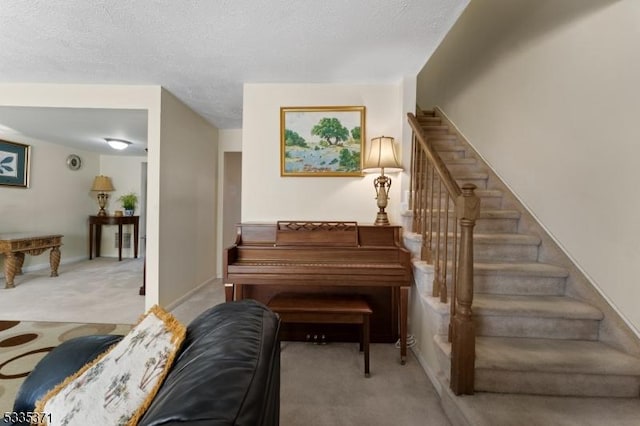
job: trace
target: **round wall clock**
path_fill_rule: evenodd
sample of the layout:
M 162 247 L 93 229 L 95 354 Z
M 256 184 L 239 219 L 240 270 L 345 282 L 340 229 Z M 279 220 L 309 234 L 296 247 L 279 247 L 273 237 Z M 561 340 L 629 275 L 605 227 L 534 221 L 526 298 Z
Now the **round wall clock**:
M 72 154 L 67 157 L 66 162 L 68 168 L 72 170 L 77 170 L 81 168 L 82 162 L 81 158 L 77 155 L 76 154 Z

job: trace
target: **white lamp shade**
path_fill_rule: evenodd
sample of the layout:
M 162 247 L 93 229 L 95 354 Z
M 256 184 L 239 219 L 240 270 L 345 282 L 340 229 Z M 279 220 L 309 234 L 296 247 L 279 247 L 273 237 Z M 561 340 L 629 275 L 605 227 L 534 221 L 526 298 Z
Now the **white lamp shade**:
M 125 140 L 119 139 L 109 138 L 105 138 L 106 142 L 114 149 L 118 150 L 122 150 L 128 147 L 131 143 L 131 142 Z
M 372 139 L 367 156 L 366 157 L 363 171 L 368 172 L 374 172 L 383 169 L 388 172 L 397 172 L 402 170 L 402 167 L 396 155 L 394 144 L 394 138 L 391 137 L 381 136 Z

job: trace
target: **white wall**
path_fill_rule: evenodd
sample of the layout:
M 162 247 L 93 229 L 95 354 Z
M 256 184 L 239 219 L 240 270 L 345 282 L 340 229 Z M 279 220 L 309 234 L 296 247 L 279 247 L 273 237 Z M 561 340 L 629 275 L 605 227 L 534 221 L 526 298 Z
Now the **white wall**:
M 223 213 L 222 218 L 223 224 L 222 241 L 222 246 L 227 247 L 233 244 L 236 240 L 236 224 L 241 221 L 241 199 L 242 189 L 241 185 L 242 177 L 242 154 L 238 152 L 224 152 L 224 166 L 223 205 Z
M 597 0 L 511 0 L 474 0 L 468 7 L 418 77 L 418 102 L 424 109 L 439 104 L 488 162 L 524 202 L 608 299 L 638 332 L 640 328 L 640 312 L 637 308 L 640 292 L 638 281 L 640 274 L 640 224 L 633 215 L 640 210 L 640 200 L 637 196 L 639 145 L 638 131 L 640 56 L 640 3 L 636 0 L 605 1 Z
M 117 199 L 123 194 L 132 192 L 138 195 L 139 201 L 134 214 L 141 215 L 140 206 L 142 192 L 141 183 L 142 163 L 147 163 L 147 156 L 139 157 L 108 155 L 100 155 L 100 174 L 110 177 L 116 191 L 109 193 L 109 199 L 106 208 L 107 212 L 112 215 L 117 210 L 123 210 L 121 203 Z M 103 225 L 102 229 L 101 256 L 109 256 L 114 257 L 118 256 L 115 235 L 118 230 L 118 226 Z M 123 247 L 122 254 L 123 258 L 134 256 L 133 226 L 129 225 L 123 227 L 123 234 L 131 233 L 131 244 L 129 248 Z M 139 248 L 138 257 L 144 256 L 142 250 L 145 246 L 139 240 Z M 139 238 L 144 237 L 144 229 L 141 228 Z M 140 222 L 140 226 L 144 225 L 141 217 Z
M 242 205 L 242 221 L 273 222 L 279 220 L 353 220 L 363 223 L 373 223 L 377 210 L 372 182 L 377 175 L 371 174 L 360 177 L 280 177 L 280 107 L 293 106 L 366 106 L 366 124 L 365 139 L 367 143 L 374 137 L 383 135 L 392 136 L 398 140 L 402 137 L 403 91 L 401 84 L 375 85 L 285 84 L 245 84 L 244 90 L 242 150 L 243 154 Z M 400 224 L 400 213 L 401 175 L 395 175 L 391 191 L 388 211 L 390 222 Z
M 226 182 L 225 175 L 230 171 L 226 169 L 225 157 L 226 159 L 228 154 L 236 154 L 235 158 L 236 162 L 240 156 L 240 167 L 242 163 L 242 129 L 219 129 L 218 134 L 218 208 L 217 213 L 218 217 L 217 230 L 217 235 L 221 236 L 218 240 L 218 245 L 217 250 L 219 254 L 217 260 L 218 279 L 222 277 L 222 263 L 223 249 L 228 245 L 224 236 L 229 231 L 224 228 L 229 225 L 225 223 L 225 210 L 228 218 L 230 216 L 237 217 L 240 222 L 241 192 L 241 175 L 239 184 L 231 183 L 235 190 L 240 192 L 234 206 L 228 206 L 224 201 L 224 192 L 234 189 L 225 187 L 230 184 Z
M 216 239 L 218 139 L 217 130 L 166 90 L 162 90 L 161 126 L 160 145 L 157 152 L 162 173 L 159 177 L 158 207 L 148 203 L 149 215 L 154 209 L 159 215 L 157 240 L 159 259 L 163 260 L 159 265 L 159 289 L 158 300 L 163 305 L 175 304 L 187 294 L 216 277 L 216 260 L 218 256 Z
M 147 216 L 148 237 L 147 252 L 147 287 L 146 304 L 149 306 L 159 301 L 159 249 L 158 245 L 159 223 L 159 196 L 160 174 L 159 153 L 160 149 L 160 86 L 82 85 L 34 84 L 0 84 L 0 106 L 84 108 L 106 108 L 143 109 L 147 110 L 147 146 L 149 150 L 148 177 L 148 204 L 155 207 Z M 97 212 L 94 194 L 85 191 L 90 202 L 82 214 L 84 218 L 80 221 L 88 231 L 86 216 Z M 98 159 L 93 167 L 86 164 L 87 170 L 92 169 L 91 176 L 82 188 L 90 188 L 93 177 L 99 169 Z M 63 247 L 63 262 L 67 248 Z M 86 253 L 86 233 L 84 247 Z
M 21 84 L 0 84 L 0 106 L 147 109 L 147 221 L 146 264 L 147 272 L 145 304 L 147 308 L 157 303 L 164 305 L 174 304 L 195 288 L 216 276 L 216 253 L 217 145 L 217 130 L 170 94 L 156 86 Z M 86 225 L 86 216 L 97 211 L 94 196 L 84 189 L 87 199 L 80 223 Z M 90 188 L 93 177 L 101 171 L 97 158 L 82 188 Z M 115 176 L 120 176 L 119 172 L 111 169 L 110 161 L 105 159 L 105 170 Z M 82 238 L 83 252 L 86 252 L 86 233 Z M 139 183 L 139 174 L 134 180 Z M 118 179 L 114 184 L 118 190 Z
M 0 129 L 0 139 L 30 145 L 31 149 L 30 188 L 23 188 L 0 186 L 0 233 L 32 232 L 58 233 L 63 235 L 61 251 L 61 264 L 67 263 L 88 257 L 87 247 L 88 235 L 87 217 L 97 211 L 97 203 L 89 190 L 95 176 L 99 169 L 99 156 L 94 153 L 72 149 L 55 144 L 34 139 L 15 133 L 4 133 Z M 24 271 L 49 268 L 49 260 L 48 251 L 38 256 L 25 256 Z M 78 154 L 82 160 L 82 167 L 75 172 L 67 168 L 66 159 L 69 154 Z M 4 276 L 4 256 L 0 256 L 0 275 Z M 21 277 L 16 277 L 18 285 Z

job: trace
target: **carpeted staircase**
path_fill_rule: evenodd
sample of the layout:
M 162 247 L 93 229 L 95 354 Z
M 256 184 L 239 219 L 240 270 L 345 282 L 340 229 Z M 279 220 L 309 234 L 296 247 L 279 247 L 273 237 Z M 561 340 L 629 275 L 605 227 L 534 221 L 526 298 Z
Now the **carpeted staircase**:
M 640 346 L 638 339 L 552 239 L 488 167 L 440 111 L 421 111 L 416 117 L 459 184 L 472 183 L 478 187 L 476 193 L 481 199 L 481 214 L 474 231 L 474 273 L 475 291 L 473 307 L 476 329 L 475 391 L 517 394 L 636 398 L 640 396 Z M 414 272 L 422 303 L 431 310 L 430 317 L 439 319 L 434 345 L 439 364 L 438 369 L 447 387 L 450 370 L 450 347 L 446 334 L 449 321 L 449 307 L 431 296 L 431 271 L 429 266 L 419 260 L 421 236 L 411 232 L 411 216 L 405 217 L 405 245 L 414 255 Z

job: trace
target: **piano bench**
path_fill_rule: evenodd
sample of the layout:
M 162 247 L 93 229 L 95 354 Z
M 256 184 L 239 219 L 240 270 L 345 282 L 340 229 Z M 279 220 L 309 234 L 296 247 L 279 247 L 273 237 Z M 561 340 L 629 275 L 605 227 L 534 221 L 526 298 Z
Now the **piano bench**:
M 269 308 L 280 316 L 281 323 L 290 323 L 359 324 L 361 328 L 360 350 L 364 352 L 364 369 L 365 377 L 370 377 L 370 357 L 369 353 L 370 339 L 370 317 L 373 311 L 364 298 L 345 296 L 316 295 L 307 293 L 303 294 L 284 293 L 275 295 L 267 304 Z

